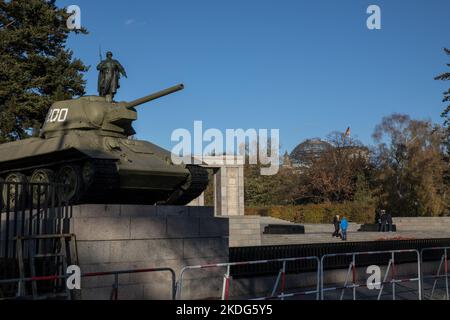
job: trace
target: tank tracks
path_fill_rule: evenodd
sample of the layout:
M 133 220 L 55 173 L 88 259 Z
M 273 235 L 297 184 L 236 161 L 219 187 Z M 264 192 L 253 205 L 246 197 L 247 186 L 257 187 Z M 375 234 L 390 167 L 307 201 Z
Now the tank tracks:
M 117 192 L 120 187 L 120 182 L 116 162 L 115 160 L 92 159 L 94 160 L 88 160 L 91 166 L 92 174 L 87 184 L 86 181 L 81 197 L 76 201 L 80 203 L 108 203 L 108 200 Z
M 115 162 L 110 160 L 95 160 L 90 162 L 94 165 L 94 171 L 93 182 L 85 191 L 83 195 L 78 202 L 87 203 L 107 203 L 114 199 L 124 203 L 147 204 L 153 204 L 154 202 L 147 203 L 147 201 L 143 201 L 142 197 L 136 196 L 133 194 L 127 194 L 125 199 L 123 199 L 124 194 L 120 190 L 119 176 L 117 170 Z M 167 205 L 186 205 L 201 195 L 208 185 L 209 179 L 207 170 L 202 167 L 194 165 L 188 165 L 187 168 L 191 174 L 189 180 L 177 190 L 170 195 L 167 200 L 158 202 L 158 204 Z M 148 199 L 151 198 L 149 194 Z
M 185 205 L 189 203 L 198 197 L 204 192 L 207 187 L 209 182 L 208 171 L 204 168 L 200 166 L 194 165 L 186 165 L 191 174 L 191 176 L 187 184 L 188 186 L 185 188 L 182 187 L 178 190 L 174 192 L 171 196 L 164 204 L 175 205 Z
M 207 187 L 209 182 L 208 171 L 202 167 L 195 165 L 188 165 L 187 168 L 191 174 L 188 180 L 175 191 L 164 194 L 155 194 L 144 192 L 140 193 L 135 191 L 129 192 L 120 189 L 120 179 L 117 167 L 116 160 L 106 159 L 99 159 L 80 158 L 76 159 L 58 161 L 51 163 L 43 161 L 44 164 L 15 170 L 13 171 L 22 172 L 28 176 L 35 170 L 40 169 L 51 169 L 56 173 L 60 167 L 70 165 L 74 167 L 81 175 L 77 193 L 68 203 L 72 205 L 89 203 L 96 204 L 119 204 L 123 203 L 132 204 L 148 204 L 175 205 L 185 205 L 200 196 Z

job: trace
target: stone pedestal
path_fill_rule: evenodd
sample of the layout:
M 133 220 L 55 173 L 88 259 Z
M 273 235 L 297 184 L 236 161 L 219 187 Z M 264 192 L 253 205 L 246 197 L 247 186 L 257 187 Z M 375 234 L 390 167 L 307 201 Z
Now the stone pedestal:
M 150 206 L 134 205 L 74 205 L 70 226 L 71 232 L 76 233 L 80 266 L 83 273 L 144 268 L 169 267 L 175 271 L 178 279 L 181 268 L 187 265 L 224 262 L 228 261 L 228 219 L 214 216 L 213 207 Z M 155 273 L 127 274 L 119 276 L 119 299 L 169 299 L 171 295 L 170 273 Z M 224 270 L 217 269 L 209 272 L 187 274 L 183 287 L 183 296 L 192 299 L 203 299 L 220 296 Z M 109 299 L 114 278 L 113 276 L 82 278 L 82 299 Z

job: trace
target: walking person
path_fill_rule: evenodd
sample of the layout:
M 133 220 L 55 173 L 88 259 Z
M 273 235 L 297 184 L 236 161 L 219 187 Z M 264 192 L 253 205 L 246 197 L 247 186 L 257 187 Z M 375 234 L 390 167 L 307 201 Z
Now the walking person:
M 382 231 L 381 230 L 381 216 L 380 211 L 382 210 L 378 210 L 376 211 L 375 220 L 375 224 L 377 224 L 378 228 L 378 232 Z
M 393 223 L 392 216 L 390 212 L 389 211 L 386 215 L 387 226 L 388 232 L 392 232 L 393 230 Z
M 340 219 L 339 215 L 335 215 L 333 219 L 333 221 L 334 229 L 335 229 L 332 235 L 332 237 L 339 237 L 340 225 Z
M 387 219 L 386 212 L 385 210 L 381 210 L 381 232 L 385 232 L 386 230 L 386 225 Z
M 348 222 L 345 216 L 344 216 L 341 221 L 340 228 L 341 226 L 342 234 L 342 240 L 345 241 L 347 240 L 347 236 Z

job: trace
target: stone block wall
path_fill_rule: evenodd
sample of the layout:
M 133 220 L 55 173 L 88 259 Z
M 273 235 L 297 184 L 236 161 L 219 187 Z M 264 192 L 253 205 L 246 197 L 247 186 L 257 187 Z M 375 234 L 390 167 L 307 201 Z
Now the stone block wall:
M 229 246 L 234 247 L 261 246 L 261 235 L 260 216 L 229 216 Z
M 176 273 L 178 278 L 181 268 L 185 266 L 228 261 L 228 238 L 229 232 L 228 219 L 214 216 L 213 208 L 204 207 L 118 205 L 81 205 L 73 207 L 70 229 L 77 237 L 79 263 L 83 273 L 92 272 L 147 268 L 166 267 L 172 268 Z M 119 276 L 119 299 L 167 299 L 171 298 L 170 273 L 164 272 L 156 273 L 128 274 Z M 214 273 L 198 273 L 184 282 L 183 294 L 188 298 L 207 298 L 220 296 L 222 282 L 223 270 L 214 270 Z M 82 279 L 82 299 L 109 299 L 114 278 L 111 276 Z

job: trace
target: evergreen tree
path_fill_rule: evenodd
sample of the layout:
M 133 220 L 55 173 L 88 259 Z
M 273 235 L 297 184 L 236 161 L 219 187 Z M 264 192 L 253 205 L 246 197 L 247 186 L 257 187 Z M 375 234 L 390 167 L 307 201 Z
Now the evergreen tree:
M 444 159 L 447 163 L 447 167 L 444 173 L 444 180 L 448 187 L 450 184 L 450 104 L 444 109 L 444 110 L 441 116 L 444 118 L 444 129 L 446 130 L 446 134 L 444 136 L 444 143 L 446 147 L 446 154 L 444 155 Z M 450 80 L 450 72 L 446 72 L 434 78 L 437 80 Z M 450 103 L 450 92 L 450 88 L 443 93 L 444 97 L 443 102 L 446 103 Z M 444 48 L 445 53 L 450 56 L 450 49 Z M 450 67 L 450 63 L 446 65 Z
M 76 31 L 69 30 L 66 23 L 69 16 L 63 8 L 59 8 L 55 5 L 55 1 L 37 0 L 0 0 L 0 143 L 29 137 L 32 129 L 41 125 L 49 108 L 54 101 L 70 98 L 84 94 L 85 81 L 82 74 L 89 69 L 78 59 L 73 59 L 73 52 L 65 48 L 68 36 L 71 32 L 82 33 L 88 33 L 83 29 Z
M 447 133 L 447 142 L 446 140 L 447 148 L 448 152 L 450 152 L 450 104 L 443 110 L 442 116 L 444 119 L 444 126 L 446 127 Z M 445 72 L 435 78 L 437 80 L 450 80 L 450 72 Z M 450 103 L 450 88 L 448 90 L 443 93 L 444 97 L 443 102 L 446 103 Z M 444 48 L 445 53 L 450 56 L 450 50 L 446 48 Z M 450 67 L 450 63 L 446 65 Z

